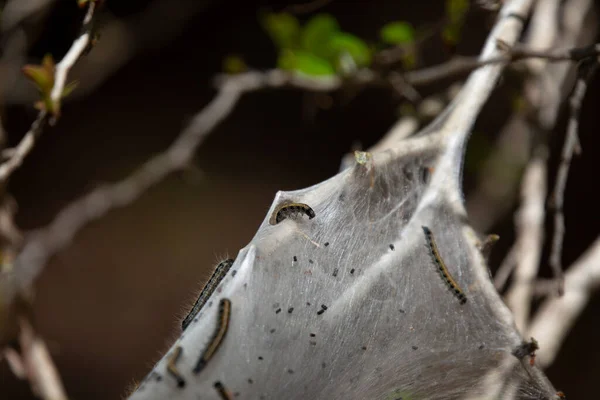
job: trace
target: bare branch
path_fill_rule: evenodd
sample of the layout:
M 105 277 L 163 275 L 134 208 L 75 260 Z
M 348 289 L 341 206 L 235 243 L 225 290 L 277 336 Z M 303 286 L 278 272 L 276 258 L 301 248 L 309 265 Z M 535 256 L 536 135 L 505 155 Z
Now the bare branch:
M 61 61 L 56 65 L 55 69 L 54 84 L 50 96 L 54 103 L 59 103 L 61 99 L 66 83 L 68 73 L 73 66 L 82 55 L 90 43 L 91 33 L 89 27 L 96 9 L 96 5 L 95 1 L 90 1 L 88 4 L 88 8 L 82 24 L 83 28 L 82 33 L 73 43 L 68 51 Z
M 565 231 L 564 216 L 563 209 L 565 188 L 571 161 L 574 153 L 577 154 L 581 152 L 578 136 L 579 114 L 580 116 L 581 105 L 589 83 L 598 68 L 598 60 L 596 59 L 586 63 L 582 63 L 578 70 L 578 78 L 572 95 L 569 103 L 570 107 L 570 114 L 566 136 L 561 156 L 561 160 L 553 192 L 551 201 L 554 212 L 554 233 L 552 241 L 550 260 L 550 265 L 557 283 L 558 293 L 562 295 L 564 282 L 561 257 L 562 257 L 562 247 Z
M 15 170 L 21 166 L 26 156 L 30 153 L 34 146 L 42 131 L 43 127 L 47 121 L 47 113 L 42 109 L 28 131 L 15 148 L 5 150 L 3 153 L 9 156 L 8 160 L 0 165 L 0 182 L 6 181 Z
M 565 277 L 564 296 L 550 298 L 543 303 L 533 319 L 529 329 L 528 335 L 536 338 L 540 344 L 537 359 L 542 367 L 547 367 L 552 364 L 559 351 L 562 344 L 578 317 L 585 308 L 593 293 L 600 288 L 600 239 L 597 239 L 579 259 L 567 270 Z
M 518 192 L 519 178 L 531 158 L 533 141 L 554 128 L 558 114 L 558 109 L 571 90 L 570 81 L 570 73 L 573 69 L 572 63 L 550 63 L 546 60 L 537 58 L 524 61 L 528 74 L 524 84 L 524 97 L 527 106 L 513 113 L 509 120 L 503 127 L 494 146 L 495 152 L 485 163 L 479 172 L 478 187 L 468 198 L 467 208 L 472 219 L 480 231 L 487 231 L 495 223 L 506 216 L 510 212 Z M 536 3 L 524 44 L 528 48 L 542 49 L 553 48 L 572 48 L 582 46 L 594 39 L 597 24 L 594 22 L 593 3 L 589 0 L 569 0 L 565 2 L 558 0 L 548 0 Z
M 20 317 L 20 328 L 19 339 L 21 350 L 21 354 L 10 348 L 5 349 L 5 356 L 14 374 L 21 379 L 27 379 L 31 384 L 33 392 L 37 394 L 40 398 L 47 400 L 67 400 L 64 388 L 59 375 L 53 363 L 48 350 L 42 339 L 36 335 L 30 323 L 24 318 Z
M 405 75 L 406 82 L 415 86 L 431 83 L 458 75 L 468 73 L 478 68 L 486 65 L 502 63 L 510 63 L 527 59 L 543 59 L 550 62 L 556 62 L 573 61 L 577 62 L 587 58 L 597 57 L 600 52 L 600 45 L 587 46 L 582 48 L 553 50 L 539 50 L 527 48 L 523 46 L 515 46 L 511 48 L 499 41 L 498 46 L 505 52 L 502 55 L 483 60 L 476 57 L 456 57 L 444 63 L 431 67 L 413 71 L 409 71 Z
M 512 286 L 506 297 L 507 306 L 513 311 L 516 325 L 520 332 L 525 332 L 529 318 L 533 289 L 532 283 L 537 276 L 544 236 L 544 219 L 545 213 L 544 209 L 546 194 L 546 168 L 545 161 L 539 158 L 534 158 L 527 167 L 522 184 L 522 204 L 516 215 L 517 240 L 514 246 L 514 253 L 516 269 Z M 513 253 L 512 249 L 509 254 Z

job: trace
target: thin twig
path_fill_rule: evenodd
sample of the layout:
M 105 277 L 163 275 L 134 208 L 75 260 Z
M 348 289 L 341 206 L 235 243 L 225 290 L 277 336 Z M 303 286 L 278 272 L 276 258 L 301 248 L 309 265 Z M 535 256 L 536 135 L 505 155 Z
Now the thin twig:
M 96 5 L 95 1 L 90 1 L 88 4 L 88 8 L 82 24 L 82 32 L 78 38 L 76 38 L 68 51 L 60 62 L 55 66 L 54 83 L 50 96 L 54 103 L 59 104 L 65 87 L 68 74 L 70 70 L 77 61 L 84 53 L 90 42 L 91 36 L 91 32 L 90 25 L 96 9 Z
M 549 260 L 556 282 L 559 295 L 563 294 L 564 279 L 562 265 L 562 247 L 564 238 L 565 230 L 563 207 L 564 201 L 564 193 L 568 176 L 571 161 L 574 153 L 579 154 L 581 150 L 579 142 L 578 133 L 579 117 L 581 109 L 581 105 L 589 83 L 598 68 L 599 63 L 597 59 L 582 63 L 578 70 L 578 78 L 569 103 L 570 113 L 566 136 L 561 156 L 561 160 L 551 200 L 552 206 L 554 210 L 554 233 L 552 241 L 550 260 Z
M 526 68 L 526 76 L 522 86 L 525 106 L 518 109 L 503 126 L 494 145 L 494 151 L 480 169 L 477 187 L 467 199 L 467 209 L 478 230 L 487 231 L 498 221 L 505 217 L 510 211 L 518 192 L 519 181 L 514 178 L 520 176 L 532 155 L 531 148 L 535 139 L 545 137 L 544 133 L 552 130 L 557 122 L 559 107 L 572 89 L 568 83 L 570 71 L 574 70 L 572 63 L 551 63 L 542 59 L 529 59 L 521 65 Z M 548 0 L 537 2 L 524 38 L 526 48 L 547 49 L 574 48 L 590 42 L 595 36 L 596 25 L 592 20 L 588 23 L 583 22 L 591 15 L 592 4 L 590 0 Z
M 41 134 L 46 123 L 55 124 L 55 117 L 51 116 L 46 110 L 41 110 L 29 129 L 16 147 L 6 152 L 9 156 L 8 160 L 0 165 L 0 183 L 6 181 L 12 174 L 15 170 L 21 166 L 24 160 L 34 147 L 37 140 Z M 64 90 L 68 74 L 71 68 L 83 54 L 89 43 L 91 34 L 89 29 L 84 29 L 81 34 L 77 37 L 64 57 L 55 67 L 54 80 L 54 85 L 50 94 L 51 100 L 56 104 L 60 104 L 61 97 Z M 88 27 L 96 9 L 96 3 L 92 0 L 89 4 L 82 26 Z
M 514 280 L 510 290 L 506 296 L 506 302 L 513 312 L 516 325 L 520 332 L 525 333 L 529 316 L 533 292 L 532 284 L 537 275 L 540 261 L 544 235 L 544 209 L 546 194 L 546 168 L 545 161 L 536 157 L 529 164 L 525 172 L 522 185 L 522 205 L 516 216 L 517 239 L 515 245 L 515 268 Z
M 40 398 L 47 400 L 66 400 L 67 398 L 62 382 L 46 346 L 44 342 L 34 331 L 31 325 L 27 319 L 20 317 L 20 326 L 19 341 L 21 349 L 21 354 L 11 348 L 5 349 L 5 355 L 11 369 L 16 376 L 22 379 L 26 379 L 30 382 L 33 392 L 37 394 Z
M 46 111 L 41 110 L 29 130 L 24 136 L 16 147 L 10 150 L 10 157 L 5 162 L 0 165 L 0 183 L 6 181 L 15 170 L 21 166 L 26 156 L 30 153 L 34 146 L 36 141 L 39 137 L 45 124 L 46 124 L 48 115 Z
M 539 50 L 529 49 L 522 46 L 516 46 L 512 48 L 505 47 L 500 41 L 498 44 L 504 51 L 502 55 L 484 60 L 481 60 L 477 57 L 455 57 L 444 63 L 431 67 L 413 71 L 406 72 L 404 77 L 406 82 L 414 86 L 428 84 L 460 74 L 466 74 L 480 67 L 492 64 L 505 63 L 510 63 L 522 60 L 534 58 L 544 59 L 551 62 L 557 62 L 572 61 L 577 62 L 588 58 L 597 57 L 600 52 L 600 45 L 595 45 L 572 49 L 550 50 Z

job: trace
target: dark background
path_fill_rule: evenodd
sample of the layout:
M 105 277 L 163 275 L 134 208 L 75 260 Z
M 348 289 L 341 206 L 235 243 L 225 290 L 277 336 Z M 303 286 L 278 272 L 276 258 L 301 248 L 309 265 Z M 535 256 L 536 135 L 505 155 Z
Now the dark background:
M 113 212 L 84 229 L 69 248 L 54 256 L 37 283 L 35 318 L 57 364 L 71 399 L 117 399 L 129 383 L 142 378 L 179 334 L 180 322 L 218 260 L 235 253 L 249 242 L 266 213 L 277 190 L 299 189 L 319 182 L 337 173 L 342 157 L 358 142 L 365 148 L 378 141 L 397 119 L 398 98 L 386 89 L 368 89 L 349 102 L 335 101 L 332 109 L 318 112 L 313 120 L 303 117 L 304 93 L 291 89 L 265 91 L 245 96 L 228 119 L 199 148 L 191 169 L 175 174 L 128 207 Z M 288 2 L 247 1 L 242 3 L 216 2 L 197 15 L 169 45 L 139 55 L 87 97 L 66 104 L 58 126 L 46 130 L 35 149 L 12 179 L 9 189 L 19 204 L 17 223 L 24 231 L 46 225 L 63 206 L 102 183 L 120 180 L 153 155 L 166 148 L 186 124 L 214 95 L 210 78 L 220 71 L 223 57 L 231 53 L 241 53 L 249 65 L 259 68 L 274 67 L 276 52 L 256 19 L 259 7 L 281 10 Z M 595 80 L 587 93 L 581 119 L 582 155 L 573 161 L 565 199 L 567 231 L 564 250 L 564 265 L 572 263 L 598 235 L 600 218 L 595 180 L 600 167 L 593 151 L 600 146 L 597 130 L 600 80 Z M 600 296 L 595 295 L 583 316 L 577 322 L 554 365 L 547 371 L 552 382 L 572 399 L 592 398 L 600 368 L 600 354 L 594 339 L 600 336 L 600 325 L 595 317 L 600 310 Z M 391 20 L 404 19 L 416 25 L 439 20 L 443 14 L 443 2 L 335 1 L 323 9 L 337 17 L 343 29 L 374 41 L 379 27 Z M 67 50 L 78 27 L 78 10 L 69 3 L 61 0 L 47 21 L 45 32 L 31 50 L 32 60 L 51 50 L 57 59 Z M 2 116 L 11 143 L 17 143 L 36 113 L 30 107 L 10 106 Z M 457 50 L 462 54 L 476 54 L 484 39 L 489 20 L 483 12 L 474 12 L 468 21 L 469 34 Z M 29 384 L 16 379 L 0 362 L 0 388 L 3 399 L 30 399 Z M 495 271 L 514 236 L 511 213 L 494 230 L 502 239 L 492 255 L 491 266 Z M 129 18 L 143 11 L 148 1 L 107 1 L 107 8 L 119 18 Z M 549 187 L 553 186 L 557 158 L 564 133 L 565 111 L 550 142 L 552 149 Z M 490 113 L 476 134 L 495 136 L 494 116 Z M 433 46 L 425 49 L 425 61 L 439 62 L 446 55 Z M 546 248 L 541 273 L 549 277 Z M 465 176 L 467 197 L 474 177 Z M 424 88 L 424 94 L 433 93 L 438 87 Z

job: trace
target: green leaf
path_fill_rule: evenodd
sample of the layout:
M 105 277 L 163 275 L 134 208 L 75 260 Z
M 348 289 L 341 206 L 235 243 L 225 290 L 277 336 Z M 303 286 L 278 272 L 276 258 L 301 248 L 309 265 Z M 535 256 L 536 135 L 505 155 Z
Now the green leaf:
M 355 63 L 357 67 L 369 66 L 371 62 L 371 50 L 363 40 L 351 34 L 343 32 L 339 32 L 332 37 L 329 43 L 330 48 L 336 56 L 338 62 L 344 62 L 344 57 L 349 55 Z
M 329 46 L 329 42 L 332 36 L 339 32 L 340 28 L 338 23 L 335 18 L 327 14 L 318 14 L 310 19 L 305 25 L 301 33 L 301 45 L 303 49 L 325 59 L 329 59 L 335 56 L 332 52 Z
M 297 50 L 293 51 L 288 49 L 284 49 L 280 53 L 277 64 L 280 69 L 297 72 L 312 76 L 326 76 L 335 75 L 335 70 L 332 64 L 328 61 L 308 52 L 301 50 Z
M 46 54 L 42 60 L 41 65 L 25 65 L 22 69 L 22 71 L 27 78 L 34 82 L 40 92 L 40 93 L 49 95 L 54 85 L 54 78 L 55 66 L 52 55 Z
M 414 30 L 411 24 L 407 22 L 402 21 L 398 21 L 389 23 L 383 26 L 380 31 L 380 36 L 383 42 L 394 45 L 400 44 L 411 43 L 414 41 Z
M 300 25 L 296 17 L 287 13 L 268 13 L 262 17 L 262 23 L 264 28 L 278 48 L 295 48 L 298 46 L 300 31 Z

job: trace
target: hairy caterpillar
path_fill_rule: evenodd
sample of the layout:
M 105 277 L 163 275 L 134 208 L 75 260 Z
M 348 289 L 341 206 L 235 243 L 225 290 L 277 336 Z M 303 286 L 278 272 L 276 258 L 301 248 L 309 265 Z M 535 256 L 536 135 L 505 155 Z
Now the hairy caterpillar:
M 230 269 L 234 262 L 234 259 L 227 259 L 219 263 L 212 275 L 205 285 L 189 313 L 182 322 L 182 330 L 185 330 L 202 308 Z
M 169 374 L 175 378 L 178 387 L 181 388 L 185 387 L 186 383 L 184 379 L 179 372 L 176 366 L 176 364 L 180 357 L 183 351 L 183 347 L 179 346 L 175 348 L 173 353 L 168 360 L 166 368 Z
M 433 237 L 433 234 L 429 228 L 425 226 L 422 226 L 428 245 L 433 257 L 433 259 L 437 266 L 439 271 L 440 275 L 449 288 L 458 299 L 460 304 L 465 304 L 467 300 L 466 296 L 458 284 L 450 274 L 440 254 L 436 243 Z
M 278 206 L 273 213 L 269 221 L 270 225 L 275 225 L 287 218 L 294 216 L 298 214 L 302 214 L 306 215 L 311 219 L 315 217 L 315 213 L 312 208 L 307 205 L 303 203 L 285 203 Z
M 208 345 L 205 350 L 201 355 L 193 370 L 195 374 L 199 373 L 208 363 L 220 346 L 228 330 L 231 312 L 231 301 L 228 299 L 221 299 L 219 306 L 219 312 L 218 316 L 217 327 Z

